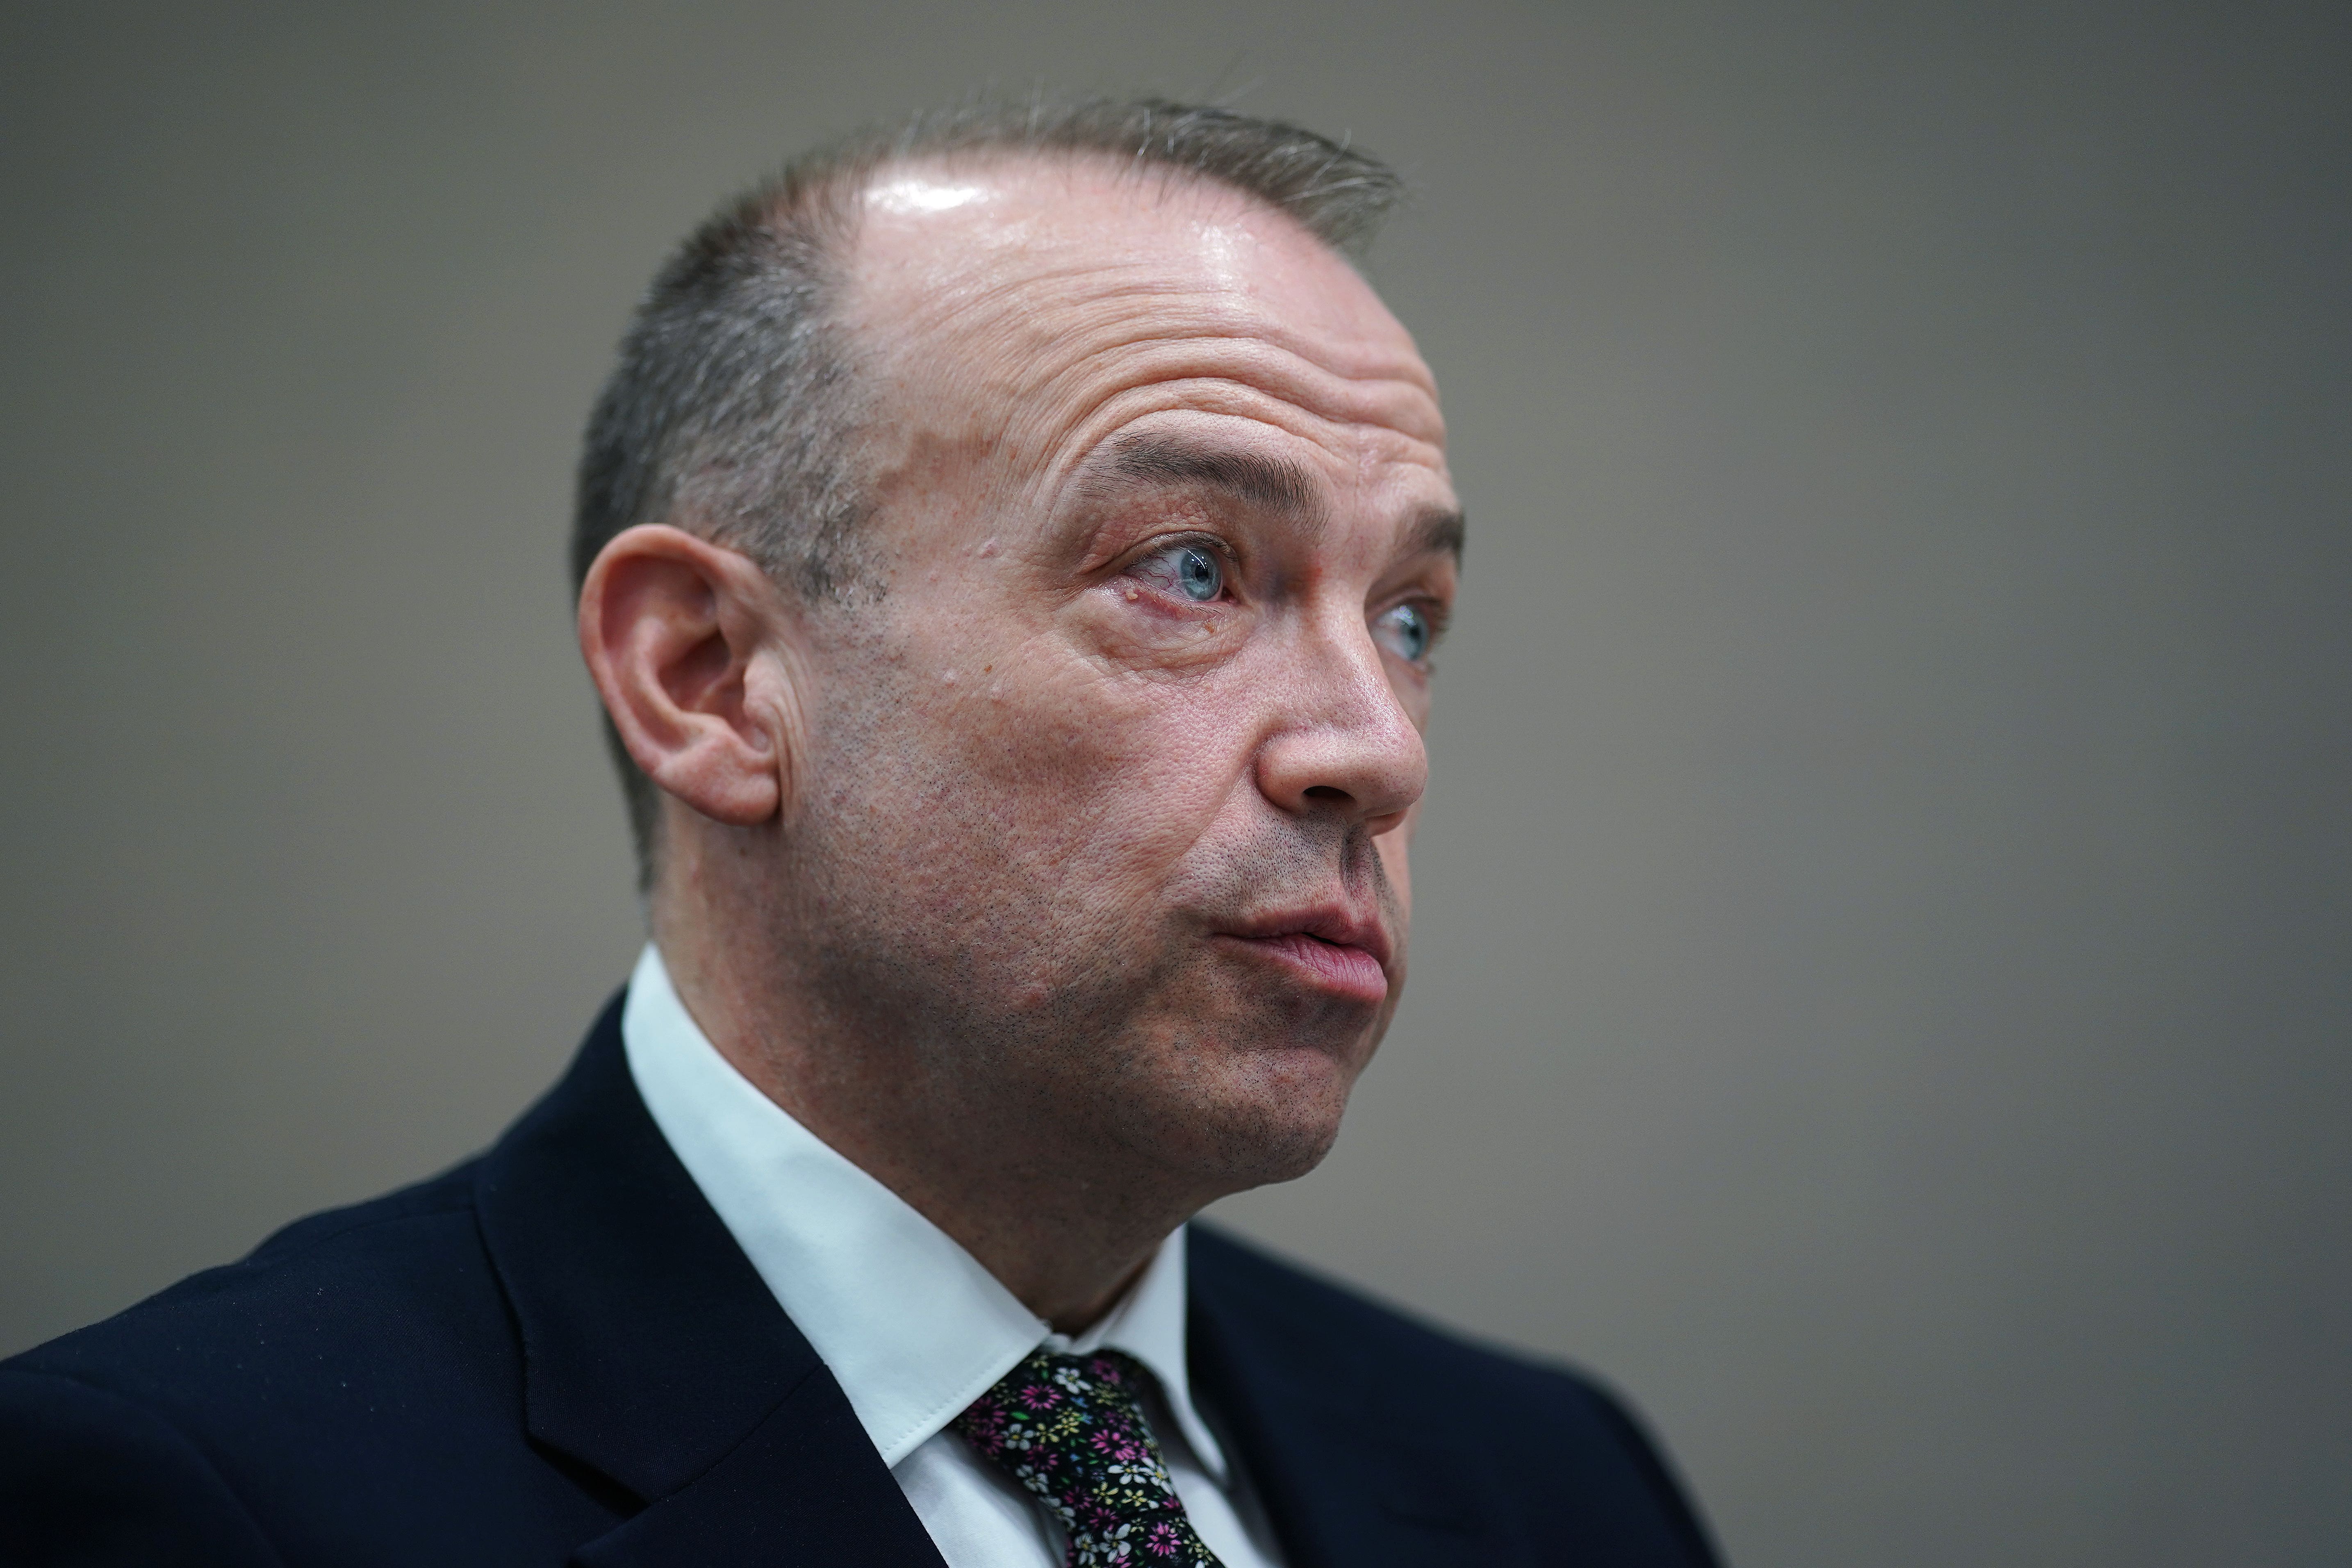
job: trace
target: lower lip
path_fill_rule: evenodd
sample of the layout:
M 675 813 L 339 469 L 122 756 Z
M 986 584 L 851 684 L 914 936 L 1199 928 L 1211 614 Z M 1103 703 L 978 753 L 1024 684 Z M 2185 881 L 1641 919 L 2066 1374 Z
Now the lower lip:
M 1268 938 L 1232 938 L 1305 973 L 1327 990 L 1372 1003 L 1386 998 L 1388 980 L 1379 962 L 1364 948 L 1325 942 L 1306 934 L 1295 932 Z

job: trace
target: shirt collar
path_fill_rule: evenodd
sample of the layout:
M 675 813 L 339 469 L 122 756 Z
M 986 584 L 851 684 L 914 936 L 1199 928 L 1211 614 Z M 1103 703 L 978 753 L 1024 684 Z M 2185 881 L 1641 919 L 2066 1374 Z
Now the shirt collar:
M 1167 1238 L 1138 1280 L 1102 1320 L 1074 1340 L 1053 1332 L 961 1247 L 897 1194 L 809 1131 L 740 1074 L 712 1046 L 678 999 L 657 950 L 648 943 L 631 978 L 620 1024 L 630 1072 L 655 1123 L 784 1310 L 832 1372 L 886 1464 L 897 1466 L 1040 1344 L 1079 1353 L 1116 1348 L 1143 1363 L 1160 1383 L 1171 1413 L 1202 1465 L 1223 1483 L 1225 1458 L 1191 1401 L 1185 1350 L 1186 1289 L 1183 1230 Z

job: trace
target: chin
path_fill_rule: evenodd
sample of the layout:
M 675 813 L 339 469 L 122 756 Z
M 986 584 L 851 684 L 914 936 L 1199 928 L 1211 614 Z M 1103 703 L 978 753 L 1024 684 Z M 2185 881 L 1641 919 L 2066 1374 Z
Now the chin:
M 1215 1053 L 1207 1071 L 1176 1072 L 1170 1077 L 1181 1086 L 1166 1107 L 1163 1123 L 1171 1152 L 1218 1196 L 1305 1176 L 1320 1163 L 1336 1142 L 1352 1087 L 1372 1047 L 1360 1037 L 1342 1049 L 1293 1044 Z

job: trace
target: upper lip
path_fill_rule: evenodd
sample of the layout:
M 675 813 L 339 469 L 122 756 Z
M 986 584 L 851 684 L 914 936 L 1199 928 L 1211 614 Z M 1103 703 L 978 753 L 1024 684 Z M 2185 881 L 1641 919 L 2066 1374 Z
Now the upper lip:
M 1247 939 L 1262 940 L 1303 933 L 1334 944 L 1358 947 L 1369 952 L 1386 973 L 1391 961 L 1391 943 L 1382 921 L 1376 915 L 1359 913 L 1342 903 L 1333 902 L 1250 917 L 1223 927 L 1225 933 Z

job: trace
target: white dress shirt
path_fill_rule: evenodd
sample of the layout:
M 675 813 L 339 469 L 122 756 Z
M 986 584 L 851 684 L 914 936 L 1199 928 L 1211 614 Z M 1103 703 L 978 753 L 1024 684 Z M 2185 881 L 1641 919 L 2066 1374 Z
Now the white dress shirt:
M 1191 1396 L 1185 1350 L 1186 1294 L 1183 1231 L 1171 1235 L 1136 1283 L 1097 1324 L 1074 1339 L 1052 1331 L 956 1242 L 872 1176 L 810 1132 L 735 1070 L 709 1042 L 679 1001 L 656 949 L 646 946 L 632 977 L 621 1021 L 625 1053 L 635 1086 L 660 1131 L 789 1317 L 833 1373 L 862 1426 L 951 1568 L 1058 1568 L 1065 1547 L 1058 1523 L 1001 1469 L 947 1428 L 952 1419 L 1040 1344 L 1081 1354 L 1109 1346 L 1131 1355 L 1156 1374 L 1164 1398 L 1146 1401 L 1146 1414 L 1192 1524 L 1227 1568 L 1278 1568 L 1262 1514 Z

